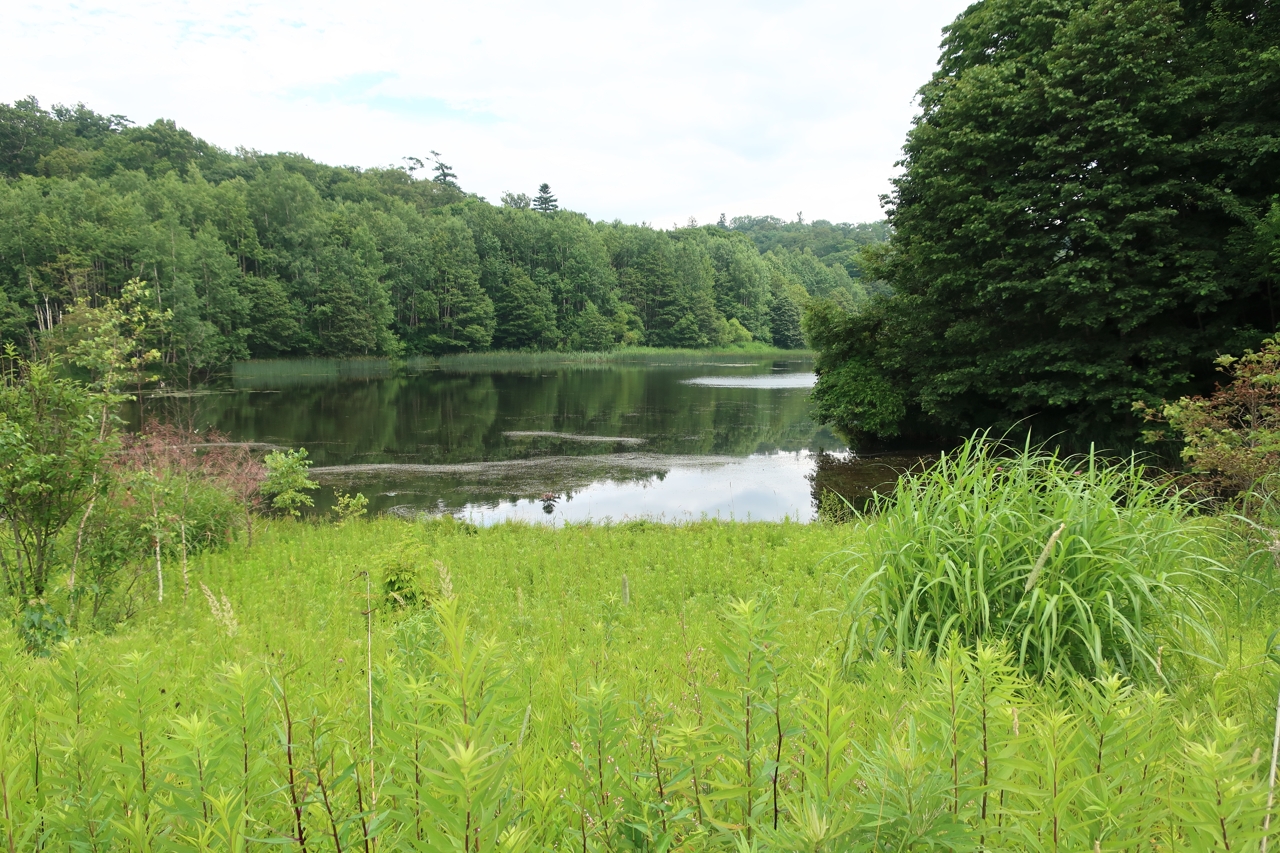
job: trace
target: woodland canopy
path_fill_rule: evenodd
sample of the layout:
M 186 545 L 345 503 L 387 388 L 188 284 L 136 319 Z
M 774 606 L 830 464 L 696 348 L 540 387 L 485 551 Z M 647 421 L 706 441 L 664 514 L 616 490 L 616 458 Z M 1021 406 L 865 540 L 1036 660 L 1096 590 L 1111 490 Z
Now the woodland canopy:
M 242 358 L 278 356 L 427 355 L 500 349 L 606 350 L 623 344 L 694 348 L 754 341 L 789 348 L 802 346 L 801 313 L 817 299 L 852 311 L 867 295 L 854 256 L 858 248 L 883 237 L 883 226 L 786 223 L 771 217 L 740 217 L 715 225 L 659 230 L 643 225 L 598 222 L 560 207 L 545 183 L 536 198 L 507 192 L 500 207 L 464 191 L 447 163 L 407 158 L 403 167 L 364 169 L 325 166 L 299 154 L 221 150 L 164 119 L 138 128 L 121 116 L 103 116 L 84 106 L 44 108 L 32 97 L 0 108 L 0 340 L 26 346 L 58 331 L 71 305 L 117 300 L 129 280 L 145 280 L 168 321 L 146 344 L 161 352 L 167 373 L 197 378 Z

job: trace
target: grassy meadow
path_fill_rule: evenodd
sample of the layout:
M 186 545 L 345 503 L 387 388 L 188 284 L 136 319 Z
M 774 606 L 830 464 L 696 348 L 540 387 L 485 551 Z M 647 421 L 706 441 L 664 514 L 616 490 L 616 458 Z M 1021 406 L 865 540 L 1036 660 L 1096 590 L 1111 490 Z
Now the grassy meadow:
M 195 556 L 183 570 L 170 560 L 163 605 L 141 595 L 137 611 L 119 627 L 32 658 L 9 634 L 0 649 L 0 850 L 1257 850 L 1266 829 L 1276 675 L 1267 655 L 1269 553 L 1239 525 L 1135 499 L 1120 475 L 1091 479 L 1057 503 L 1010 499 L 999 460 L 972 460 L 844 526 L 707 522 L 673 527 L 642 522 L 560 529 L 508 525 L 479 529 L 448 519 L 415 523 L 383 518 L 337 525 L 270 521 L 244 542 Z M 1149 668 L 1091 670 L 1088 655 L 1028 666 L 1016 633 L 964 643 L 966 628 L 868 646 L 861 638 L 869 590 L 882 589 L 881 622 L 893 622 L 889 588 L 877 585 L 904 553 L 915 577 L 931 578 L 917 612 L 984 609 L 1016 622 L 1015 610 L 980 590 L 989 581 L 955 570 L 983 564 L 962 550 L 1003 548 L 994 563 L 1029 567 L 1053 600 L 1030 616 L 1041 629 L 1092 595 L 1098 608 L 1116 589 L 1085 592 L 1089 565 L 1133 563 L 1128 581 L 1179 608 L 1145 615 L 1139 627 L 1160 639 Z M 1143 539 L 1156 523 L 1164 582 L 1182 584 L 1172 600 L 1143 571 Z M 1192 601 L 1197 631 L 1177 632 Z M 1038 531 L 1033 541 L 1009 520 L 1019 517 Z

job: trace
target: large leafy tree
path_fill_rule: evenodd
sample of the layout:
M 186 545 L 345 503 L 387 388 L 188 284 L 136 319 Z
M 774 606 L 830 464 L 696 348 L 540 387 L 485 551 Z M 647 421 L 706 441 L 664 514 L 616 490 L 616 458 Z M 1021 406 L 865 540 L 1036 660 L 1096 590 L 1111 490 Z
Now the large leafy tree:
M 1266 2 L 1179 3 L 1169 0 L 982 0 L 947 28 L 939 70 L 921 92 L 922 111 L 905 145 L 905 169 L 890 198 L 891 249 L 872 255 L 872 270 L 895 290 L 856 317 L 825 310 L 810 318 L 810 330 L 820 350 L 818 397 L 824 416 L 849 432 L 950 431 L 1031 420 L 1084 436 L 1133 429 L 1132 403 L 1201 390 L 1212 383 L 1214 354 L 1253 343 L 1278 322 L 1271 284 L 1256 262 L 1258 227 L 1280 185 L 1280 10 Z

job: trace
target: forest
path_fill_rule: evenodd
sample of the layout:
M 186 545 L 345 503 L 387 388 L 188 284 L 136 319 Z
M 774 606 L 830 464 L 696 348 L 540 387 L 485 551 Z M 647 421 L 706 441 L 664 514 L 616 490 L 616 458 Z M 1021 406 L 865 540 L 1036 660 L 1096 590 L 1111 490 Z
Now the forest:
M 433 355 L 490 350 L 601 350 L 634 345 L 693 348 L 755 342 L 786 348 L 802 347 L 801 314 L 816 299 L 850 311 L 868 296 L 855 255 L 861 247 L 885 238 L 884 224 L 848 225 L 747 216 L 664 231 L 644 225 L 599 222 L 562 208 L 546 183 L 535 196 L 505 192 L 500 207 L 464 190 L 446 162 L 408 157 L 401 166 L 371 169 L 326 166 L 298 154 L 221 150 L 164 119 L 139 128 L 120 115 L 103 116 L 82 105 L 44 109 L 34 97 L 0 105 L 0 109 L 0 339 L 21 344 L 52 332 L 74 338 L 76 323 L 62 324 L 74 305 L 96 307 L 121 297 L 127 281 L 146 281 L 159 318 L 148 333 L 169 374 L 197 378 L 244 359 L 282 356 Z

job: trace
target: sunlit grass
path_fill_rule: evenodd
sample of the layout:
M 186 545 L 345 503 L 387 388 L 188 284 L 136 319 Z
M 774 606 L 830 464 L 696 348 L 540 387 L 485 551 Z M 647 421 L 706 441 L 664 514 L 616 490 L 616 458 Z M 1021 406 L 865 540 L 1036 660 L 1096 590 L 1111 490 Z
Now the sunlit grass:
M 283 521 L 264 524 L 250 549 L 239 543 L 191 560 L 192 595 L 156 602 L 140 587 L 143 607 L 114 633 L 86 637 L 46 659 L 31 658 L 7 634 L 0 652 L 0 781 L 9 809 L 0 815 L 0 849 L 235 850 L 267 840 L 291 850 L 582 850 L 991 850 L 1256 849 L 1265 809 L 1272 687 L 1262 624 L 1241 625 L 1241 653 L 1222 669 L 1179 672 L 1173 693 L 1140 688 L 1121 678 L 1040 680 L 1021 672 L 1010 649 L 945 641 L 933 654 L 875 655 L 844 668 L 844 603 L 874 566 L 857 558 L 883 519 L 840 525 L 718 523 L 476 528 L 447 518 L 424 524 L 385 519 L 324 525 Z
M 1042 674 L 1057 670 L 1098 676 L 1110 669 L 1145 678 L 1164 678 L 1164 669 L 1186 664 L 1183 656 L 1212 649 L 1208 590 L 1226 576 L 1217 521 L 1196 517 L 1196 504 L 1134 460 L 1112 461 L 1092 455 L 1071 457 L 1044 450 L 1013 448 L 978 434 L 917 476 L 902 478 L 892 494 L 879 500 L 879 515 L 868 531 L 865 553 L 874 570 L 851 605 L 855 644 L 932 652 L 953 633 L 970 645 L 980 640 L 1009 642 L 1022 666 Z

